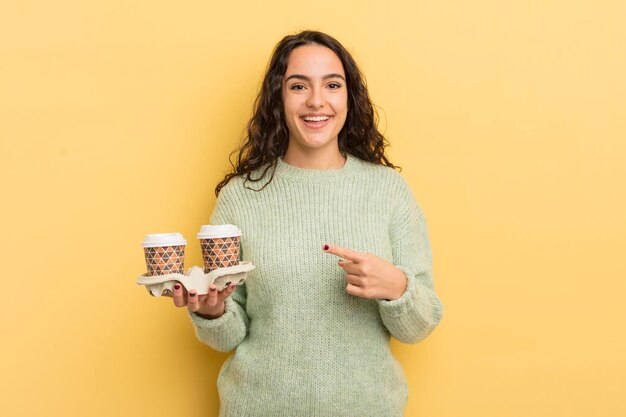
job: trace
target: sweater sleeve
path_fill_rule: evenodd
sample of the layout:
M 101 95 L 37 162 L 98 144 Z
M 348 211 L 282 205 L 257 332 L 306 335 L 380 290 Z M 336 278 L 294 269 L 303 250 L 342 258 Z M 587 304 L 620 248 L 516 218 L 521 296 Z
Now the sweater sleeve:
M 381 317 L 384 324 L 393 337 L 404 343 L 416 343 L 426 338 L 440 322 L 443 311 L 443 306 L 435 291 L 432 275 L 432 257 L 426 224 L 423 214 L 414 197 L 407 183 L 400 177 L 401 181 L 397 193 L 397 204 L 390 227 L 390 232 L 394 265 L 404 273 L 407 279 L 407 288 L 400 298 L 393 300 L 378 300 Z
M 246 337 L 249 325 L 249 320 L 246 310 L 246 302 L 247 296 L 246 283 L 237 286 L 235 290 L 225 301 L 225 313 L 217 319 L 207 319 L 192 312 L 188 312 L 195 329 L 196 334 L 199 340 L 217 351 L 226 352 L 235 349 Z M 220 191 L 215 208 L 211 217 L 210 224 L 216 225 L 221 224 L 235 224 L 230 215 L 233 211 L 228 192 L 230 183 Z

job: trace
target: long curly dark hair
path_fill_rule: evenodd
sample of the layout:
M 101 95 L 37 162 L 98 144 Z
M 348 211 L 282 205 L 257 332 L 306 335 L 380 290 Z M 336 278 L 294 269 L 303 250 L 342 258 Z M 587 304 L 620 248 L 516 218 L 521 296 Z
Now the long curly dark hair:
M 385 148 L 389 143 L 377 128 L 378 116 L 369 97 L 365 79 L 351 55 L 336 39 L 324 33 L 306 30 L 294 35 L 286 36 L 276 45 L 266 71 L 260 91 L 254 103 L 253 115 L 247 125 L 247 134 L 241 147 L 233 151 L 230 156 L 238 152 L 236 166 L 230 161 L 233 169 L 215 188 L 216 197 L 222 188 L 235 176 L 244 176 L 246 181 L 257 182 L 264 178 L 270 168 L 273 168 L 269 181 L 259 191 L 272 181 L 278 157 L 284 156 L 288 145 L 289 133 L 284 117 L 284 107 L 282 97 L 282 81 L 287 69 L 290 53 L 296 48 L 304 45 L 317 44 L 331 49 L 341 61 L 345 72 L 348 92 L 348 109 L 346 121 L 338 136 L 339 151 L 343 154 L 348 153 L 363 160 L 395 168 L 401 168 L 392 164 L 385 155 Z M 251 178 L 251 172 L 267 164 L 259 178 Z

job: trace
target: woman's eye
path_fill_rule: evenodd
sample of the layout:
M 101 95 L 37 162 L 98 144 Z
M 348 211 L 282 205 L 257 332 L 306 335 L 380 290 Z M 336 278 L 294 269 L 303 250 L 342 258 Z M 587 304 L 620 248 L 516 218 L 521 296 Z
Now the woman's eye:
M 296 85 L 292 85 L 291 88 L 293 90 L 300 91 L 305 88 L 304 87 L 304 86 L 300 84 L 294 84 Z
M 341 84 L 337 83 L 330 83 L 328 86 L 332 89 L 336 89 L 341 88 Z

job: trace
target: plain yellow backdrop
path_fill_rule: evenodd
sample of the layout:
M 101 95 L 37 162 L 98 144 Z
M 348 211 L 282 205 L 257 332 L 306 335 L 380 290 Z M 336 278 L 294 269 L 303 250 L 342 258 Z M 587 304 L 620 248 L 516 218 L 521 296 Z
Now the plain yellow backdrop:
M 0 415 L 5 416 L 218 416 L 217 373 L 226 356 L 197 342 L 187 315 L 167 298 L 151 298 L 134 280 L 145 268 L 140 242 L 146 233 L 179 231 L 189 239 L 187 266 L 200 265 L 200 249 L 194 238 L 200 225 L 207 223 L 216 199 L 212 190 L 228 169 L 228 155 L 239 143 L 270 52 L 281 36 L 308 28 L 329 32 L 351 50 L 363 70 L 389 142 L 391 160 L 402 168 L 426 214 L 433 247 L 436 288 L 446 308 L 440 327 L 425 341 L 416 345 L 391 344 L 406 372 L 411 392 L 405 415 L 437 417 L 480 416 L 611 417 L 626 416 L 625 358 L 626 140 L 626 7 L 623 1 L 412 1 L 309 3 L 275 0 L 262 2 L 150 1 L 31 1 L 5 2 L 0 8 L 0 153 L 2 188 L 1 242 L 2 276 Z

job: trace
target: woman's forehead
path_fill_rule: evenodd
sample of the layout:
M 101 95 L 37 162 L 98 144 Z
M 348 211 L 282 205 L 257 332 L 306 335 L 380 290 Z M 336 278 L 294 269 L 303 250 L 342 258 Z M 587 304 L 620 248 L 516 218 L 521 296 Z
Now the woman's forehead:
M 329 74 L 338 74 L 345 77 L 343 66 L 338 56 L 330 49 L 326 47 L 318 45 L 305 45 L 297 48 L 292 51 L 289 57 L 286 73 L 286 77 L 296 74 L 306 76 L 310 78 L 321 78 Z

